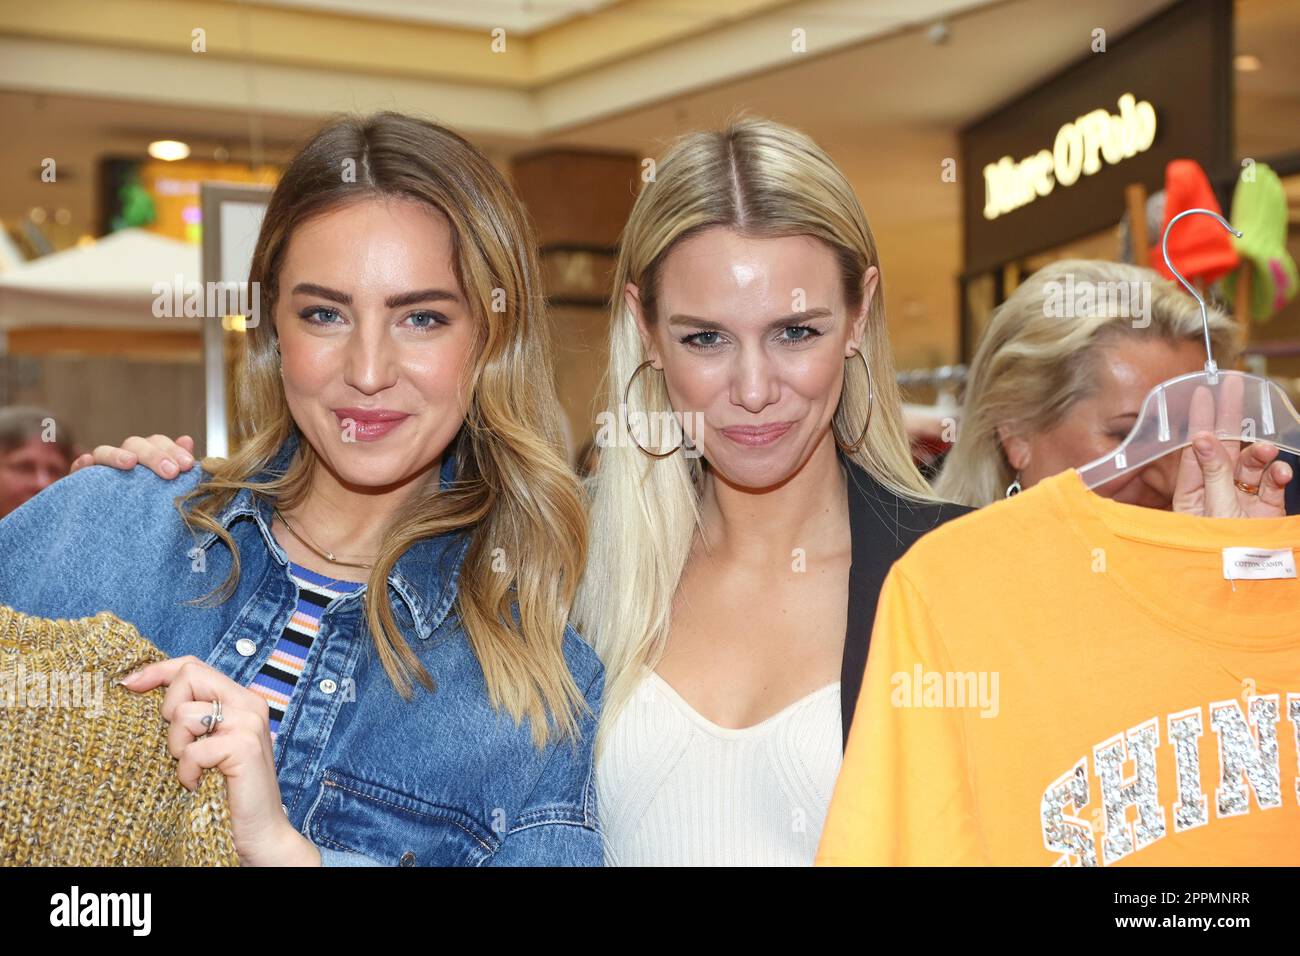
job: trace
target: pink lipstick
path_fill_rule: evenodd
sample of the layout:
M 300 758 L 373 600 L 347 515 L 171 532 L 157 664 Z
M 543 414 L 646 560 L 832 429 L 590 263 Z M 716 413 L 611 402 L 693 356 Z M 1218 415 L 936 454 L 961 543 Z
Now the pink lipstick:
M 407 413 L 386 409 L 338 408 L 333 410 L 341 428 L 346 428 L 348 419 L 353 422 L 353 433 L 356 441 L 375 441 L 384 437 L 398 427 L 411 416 Z
M 737 444 L 751 447 L 758 447 L 770 445 L 776 442 L 793 426 L 794 422 L 787 421 L 754 426 L 732 426 L 721 429 L 721 433 Z

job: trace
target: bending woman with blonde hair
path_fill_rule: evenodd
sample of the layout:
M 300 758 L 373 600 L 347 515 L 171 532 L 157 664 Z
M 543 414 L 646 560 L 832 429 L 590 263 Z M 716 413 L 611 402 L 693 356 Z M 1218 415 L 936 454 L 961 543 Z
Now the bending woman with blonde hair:
M 981 340 L 967 378 L 955 445 L 945 460 L 934 487 L 945 498 L 979 508 L 1071 467 L 1079 467 L 1110 452 L 1129 434 L 1149 389 L 1174 376 L 1200 371 L 1206 359 L 1202 318 L 1197 302 L 1155 272 L 1130 265 L 1090 260 L 1062 260 L 1043 267 L 1023 282 L 995 312 Z M 1284 493 L 1293 473 L 1272 444 L 1256 442 L 1243 451 L 1233 442 L 1211 442 L 1207 454 L 1189 446 L 1181 456 L 1168 455 L 1097 488 L 1097 493 L 1125 503 L 1226 517 L 1284 514 Z M 1235 324 L 1213 308 L 1209 312 L 1209 333 L 1214 356 L 1222 368 L 1233 368 L 1239 355 Z M 1091 290 L 1094 296 L 1077 296 L 1066 316 L 1058 306 L 1064 289 Z M 1119 288 L 1150 291 L 1122 299 L 1105 291 Z M 1240 492 L 1233 479 L 1258 493 Z M 1206 503 L 1207 491 L 1220 499 Z

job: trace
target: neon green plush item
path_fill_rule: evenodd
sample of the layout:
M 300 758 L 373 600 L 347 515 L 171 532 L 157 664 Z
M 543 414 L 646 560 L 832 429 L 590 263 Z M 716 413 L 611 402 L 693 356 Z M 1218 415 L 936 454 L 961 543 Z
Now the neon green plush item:
M 1251 318 L 1257 322 L 1267 321 L 1300 291 L 1300 275 L 1295 262 L 1287 250 L 1288 209 L 1284 187 L 1276 173 L 1266 164 L 1256 163 L 1243 171 L 1233 194 L 1230 220 L 1235 228 L 1244 234 L 1233 242 L 1241 258 L 1253 266 L 1251 281 Z M 1238 271 L 1224 277 L 1223 288 L 1226 298 L 1235 304 Z

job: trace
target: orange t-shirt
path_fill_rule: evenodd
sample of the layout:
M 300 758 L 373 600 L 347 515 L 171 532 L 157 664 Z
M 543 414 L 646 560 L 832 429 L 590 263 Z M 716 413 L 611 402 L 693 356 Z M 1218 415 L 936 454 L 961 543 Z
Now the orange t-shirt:
M 819 865 L 1300 865 L 1300 580 L 1293 576 L 1300 535 L 1300 516 L 1269 519 L 1209 519 L 1122 504 L 1094 494 L 1073 469 L 926 534 L 892 567 L 882 591 L 861 695 L 819 848 Z M 1227 579 L 1224 564 L 1258 567 L 1259 579 Z

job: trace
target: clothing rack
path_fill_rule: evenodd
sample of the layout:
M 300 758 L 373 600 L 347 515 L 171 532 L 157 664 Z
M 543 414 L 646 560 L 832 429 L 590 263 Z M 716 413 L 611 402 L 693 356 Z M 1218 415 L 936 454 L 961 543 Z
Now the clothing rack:
M 915 455 L 922 461 L 929 460 L 950 441 L 945 435 L 948 423 L 955 419 L 960 409 L 956 394 L 958 386 L 965 382 L 969 368 L 961 364 L 898 371 L 896 378 L 901 389 L 932 387 L 937 392 L 934 404 L 926 405 L 904 402 L 902 410 L 907 431 L 913 440 Z M 922 446 L 929 442 L 928 453 Z

